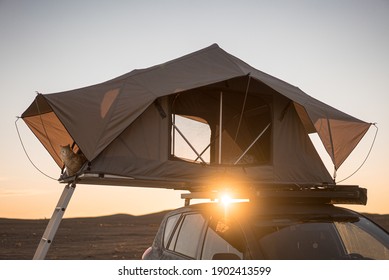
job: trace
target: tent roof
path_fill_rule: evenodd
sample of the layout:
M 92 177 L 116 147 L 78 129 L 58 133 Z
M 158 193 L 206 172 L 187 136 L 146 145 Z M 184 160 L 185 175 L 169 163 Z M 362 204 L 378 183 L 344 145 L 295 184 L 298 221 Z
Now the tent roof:
M 220 48 L 216 43 L 206 48 L 162 64 L 140 70 L 135 70 L 116 78 L 100 84 L 59 93 L 38 95 L 36 99 L 24 113 L 22 117 L 41 141 L 57 163 L 61 165 L 57 149 L 52 145 L 71 139 L 79 146 L 89 161 L 93 160 L 141 114 L 158 98 L 164 96 L 234 78 L 248 75 L 259 82 L 264 84 L 291 100 L 308 134 L 317 131 L 337 170 L 368 130 L 370 124 L 353 117 L 319 101 L 305 93 L 296 87 L 254 68 Z M 54 122 L 55 116 L 61 121 L 51 127 L 57 135 L 57 143 L 54 139 L 47 140 L 46 127 L 42 126 L 42 120 Z

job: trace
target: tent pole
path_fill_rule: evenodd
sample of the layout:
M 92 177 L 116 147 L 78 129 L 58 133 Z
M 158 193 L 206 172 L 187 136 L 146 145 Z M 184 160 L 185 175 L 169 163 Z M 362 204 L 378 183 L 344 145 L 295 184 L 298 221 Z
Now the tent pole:
M 195 160 L 196 162 L 200 157 L 201 156 L 202 156 L 211 145 L 211 143 L 207 145 L 207 146 L 199 155 Z
M 235 162 L 234 165 L 236 165 L 244 156 L 251 148 L 259 139 L 266 131 L 269 128 L 271 124 L 270 122 L 262 131 L 257 137 L 250 145 L 242 154 Z
M 173 129 L 172 142 L 172 152 L 175 157 L 175 134 Z M 175 114 L 172 114 L 172 124 L 174 128 L 175 126 Z
M 219 149 L 218 160 L 218 164 L 221 164 L 222 146 L 222 130 L 223 106 L 223 93 L 221 90 L 220 95 L 220 106 L 219 123 Z
M 333 142 L 332 133 L 331 129 L 330 122 L 329 118 L 327 116 L 327 123 L 329 134 L 330 139 L 331 147 L 332 158 L 334 163 L 334 172 L 333 177 L 334 181 L 335 181 L 337 173 L 337 168 L 335 159 L 334 146 Z
M 248 82 L 246 88 L 245 95 L 244 99 L 240 116 L 237 129 L 234 140 L 235 143 L 237 140 L 237 138 L 239 134 L 239 132 L 243 117 L 246 104 L 248 95 L 249 88 L 250 84 L 251 76 L 248 77 Z
M 193 146 L 180 130 L 178 128 L 174 123 L 173 126 L 185 141 L 190 147 L 197 156 L 197 158 L 200 158 L 203 163 L 206 164 L 206 163 L 199 153 L 196 150 Z

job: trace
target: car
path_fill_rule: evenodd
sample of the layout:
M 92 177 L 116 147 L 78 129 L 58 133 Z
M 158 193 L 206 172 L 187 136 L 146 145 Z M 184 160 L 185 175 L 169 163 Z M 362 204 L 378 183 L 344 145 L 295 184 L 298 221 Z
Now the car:
M 329 203 L 300 203 L 288 200 L 276 201 L 257 200 L 226 204 L 215 202 L 188 205 L 170 212 L 164 217 L 151 247 L 146 250 L 142 258 L 146 260 L 152 259 L 171 260 L 201 259 L 205 260 L 226 259 L 265 259 L 276 260 L 281 259 L 308 260 L 355 259 L 389 259 L 389 233 L 360 213 Z

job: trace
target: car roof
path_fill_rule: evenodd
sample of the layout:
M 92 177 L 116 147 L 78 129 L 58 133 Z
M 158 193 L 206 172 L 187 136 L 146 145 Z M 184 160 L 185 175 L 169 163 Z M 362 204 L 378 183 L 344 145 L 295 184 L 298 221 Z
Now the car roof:
M 269 203 L 243 202 L 233 203 L 225 207 L 222 203 L 211 202 L 213 203 L 202 203 L 185 206 L 172 211 L 168 215 L 168 216 L 181 213 L 199 212 L 208 215 L 212 215 L 216 213 L 222 214 L 227 212 L 235 217 L 244 218 L 249 218 L 254 216 L 269 217 L 320 217 L 318 216 L 332 218 L 352 217 L 357 218 L 361 216 L 360 214 L 352 210 L 330 204 L 316 204 L 294 203 Z

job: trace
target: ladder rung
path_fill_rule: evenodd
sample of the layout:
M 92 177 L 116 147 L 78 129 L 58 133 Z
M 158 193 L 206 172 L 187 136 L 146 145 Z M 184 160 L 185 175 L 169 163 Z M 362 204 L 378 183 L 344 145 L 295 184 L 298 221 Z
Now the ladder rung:
M 74 191 L 76 185 L 73 183 L 68 183 L 65 187 L 57 204 L 50 220 L 46 227 L 46 229 L 35 253 L 33 259 L 36 260 L 40 260 L 44 259 L 55 235 L 62 219 L 66 208 L 69 202 Z

